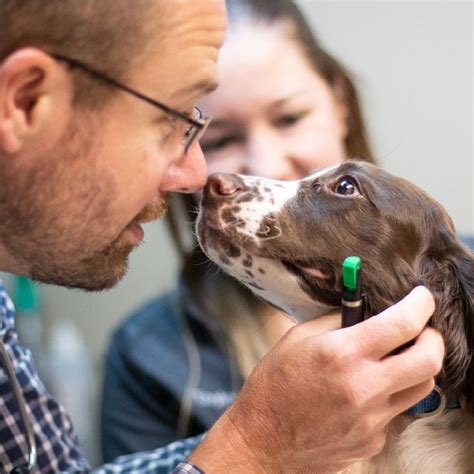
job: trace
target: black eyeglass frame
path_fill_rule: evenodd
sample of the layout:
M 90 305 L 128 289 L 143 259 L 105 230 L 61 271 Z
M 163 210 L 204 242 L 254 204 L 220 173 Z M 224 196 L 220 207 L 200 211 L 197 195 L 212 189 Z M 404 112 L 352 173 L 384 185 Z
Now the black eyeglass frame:
M 198 118 L 192 118 L 185 113 L 176 110 L 159 101 L 148 96 L 118 81 L 105 73 L 98 70 L 79 60 L 57 53 L 47 53 L 57 60 L 65 62 L 86 72 L 97 79 L 124 91 L 140 99 L 174 117 L 183 120 L 193 126 L 186 137 L 186 141 L 183 145 L 185 154 L 194 142 L 198 140 L 204 133 L 211 120 L 211 117 L 204 117 L 201 110 L 197 107 L 194 107 L 201 116 Z

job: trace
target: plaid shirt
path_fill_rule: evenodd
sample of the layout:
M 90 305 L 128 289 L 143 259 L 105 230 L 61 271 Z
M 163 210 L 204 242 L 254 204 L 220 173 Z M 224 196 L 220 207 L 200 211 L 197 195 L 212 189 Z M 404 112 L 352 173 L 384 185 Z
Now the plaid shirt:
M 19 346 L 14 326 L 14 307 L 7 295 L 0 279 L 0 334 L 12 362 L 27 405 L 27 412 L 33 425 L 37 450 L 37 467 L 34 472 L 42 474 L 64 472 L 69 473 L 90 472 L 91 469 L 80 448 L 70 419 L 65 410 L 48 392 L 35 370 L 30 351 Z M 202 471 L 188 463 L 182 462 L 204 437 L 201 435 L 194 438 L 178 441 L 167 446 L 150 452 L 134 454 L 120 457 L 113 463 L 105 465 L 93 472 L 97 474 L 128 473 L 133 474 L 148 474 L 183 473 L 198 474 Z M 8 377 L 2 363 L 0 361 L 0 473 L 9 473 L 14 467 L 27 464 L 28 452 L 25 432 Z

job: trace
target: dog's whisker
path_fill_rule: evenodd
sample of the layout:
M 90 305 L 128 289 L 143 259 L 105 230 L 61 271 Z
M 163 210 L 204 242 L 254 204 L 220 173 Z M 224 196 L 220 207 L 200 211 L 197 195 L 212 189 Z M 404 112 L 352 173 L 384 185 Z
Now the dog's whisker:
M 207 259 L 205 260 L 200 262 L 194 263 L 193 262 L 193 266 L 199 266 L 208 265 L 209 269 L 211 269 L 213 265 L 212 261 L 211 261 Z
M 200 247 L 199 243 L 196 241 L 195 245 L 192 246 L 189 250 L 190 252 L 194 252 L 196 250 Z M 194 236 L 196 237 L 195 234 Z
M 266 240 L 280 237 L 282 234 L 281 228 L 275 225 L 271 226 L 265 224 L 265 228 L 255 234 L 260 240 Z M 275 231 L 279 232 L 276 234 L 278 235 L 268 235 L 271 233 Z
M 233 226 L 239 222 L 241 220 L 237 218 L 236 219 L 230 222 L 226 223 L 225 227 L 224 225 L 223 228 L 224 229 L 226 229 Z
M 212 265 L 207 269 L 205 277 L 211 279 L 216 279 L 218 275 L 222 272 L 219 266 L 215 265 Z M 213 274 L 210 272 L 213 270 L 214 268 L 214 270 Z
M 273 235 L 266 237 L 258 237 L 259 239 L 259 241 L 264 241 L 273 240 L 278 238 L 282 236 L 282 232 L 280 228 L 276 227 L 272 228 L 278 231 L 278 233 L 277 235 Z

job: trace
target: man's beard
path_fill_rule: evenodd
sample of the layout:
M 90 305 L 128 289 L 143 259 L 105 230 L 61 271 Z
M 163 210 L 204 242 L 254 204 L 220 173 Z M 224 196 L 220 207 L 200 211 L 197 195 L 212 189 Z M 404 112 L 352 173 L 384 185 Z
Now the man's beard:
M 31 268 L 31 278 L 38 282 L 52 284 L 70 288 L 82 289 L 88 291 L 99 291 L 111 288 L 117 284 L 126 274 L 129 264 L 129 255 L 137 246 L 127 241 L 124 235 L 132 225 L 153 221 L 159 219 L 166 213 L 169 203 L 169 196 L 165 194 L 157 205 L 147 207 L 120 233 L 118 237 L 103 249 L 96 252 L 92 255 L 84 258 L 76 262 L 72 262 L 67 265 L 56 265 L 51 262 L 47 265 L 41 265 L 33 264 Z
M 39 157 L 26 169 L 15 168 L 15 163 L 0 170 L 0 241 L 13 265 L 8 271 L 25 273 L 40 282 L 93 291 L 103 290 L 114 286 L 125 274 L 128 268 L 128 256 L 135 247 L 126 237 L 132 225 L 151 221 L 160 217 L 166 212 L 168 205 L 168 195 L 162 196 L 160 202 L 145 207 L 118 235 L 111 234 L 116 226 L 112 215 L 113 200 L 119 190 L 111 177 L 99 173 L 90 157 L 93 150 L 100 155 L 100 148 L 90 131 L 72 126 L 59 145 L 45 157 Z

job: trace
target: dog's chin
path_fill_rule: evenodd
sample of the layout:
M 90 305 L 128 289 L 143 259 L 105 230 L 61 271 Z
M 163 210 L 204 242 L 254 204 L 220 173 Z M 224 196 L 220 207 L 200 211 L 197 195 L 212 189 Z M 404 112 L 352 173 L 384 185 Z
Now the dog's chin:
M 200 246 L 208 257 L 216 263 L 226 269 L 231 264 L 235 264 L 237 260 L 250 256 L 253 258 L 259 258 L 267 260 L 278 260 L 261 246 L 258 239 L 252 236 L 238 232 L 233 231 L 224 227 L 208 226 L 207 221 L 203 220 L 198 222 L 196 235 Z
M 198 242 L 208 258 L 233 277 L 246 286 L 253 292 L 268 302 L 295 317 L 299 322 L 316 317 L 328 310 L 328 305 L 323 302 L 320 297 L 322 288 L 324 294 L 335 289 L 330 287 L 334 282 L 334 277 L 324 264 L 315 266 L 306 262 L 296 261 L 283 254 L 265 241 L 254 235 L 249 235 L 224 226 L 209 225 L 205 214 L 198 219 L 197 230 Z
M 250 248 L 232 244 L 234 251 L 240 256 L 231 259 L 227 256 L 223 256 L 221 251 L 204 244 L 203 249 L 206 255 L 224 271 L 246 286 L 259 297 L 281 310 L 292 316 L 300 322 L 317 317 L 328 312 L 328 306 L 320 301 L 318 297 L 317 283 L 319 280 L 316 276 L 309 274 L 296 265 L 283 261 L 278 258 L 273 258 L 266 253 L 265 257 L 252 253 Z M 226 242 L 224 247 L 230 243 Z

